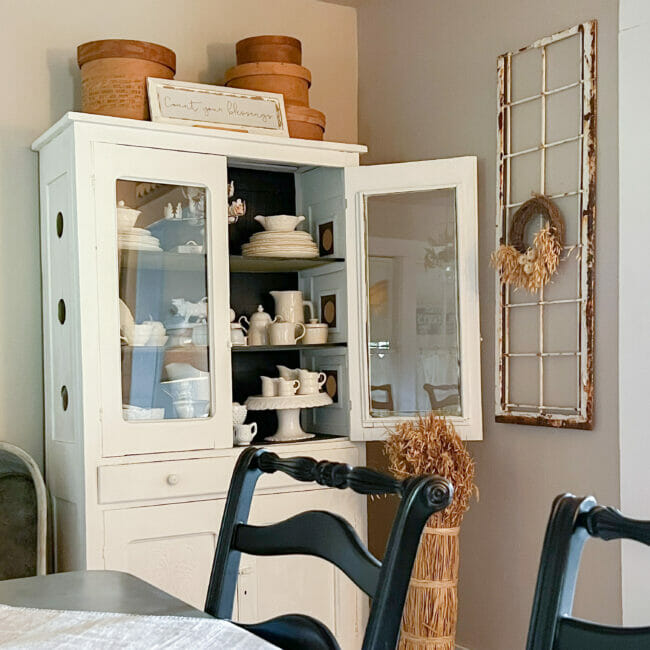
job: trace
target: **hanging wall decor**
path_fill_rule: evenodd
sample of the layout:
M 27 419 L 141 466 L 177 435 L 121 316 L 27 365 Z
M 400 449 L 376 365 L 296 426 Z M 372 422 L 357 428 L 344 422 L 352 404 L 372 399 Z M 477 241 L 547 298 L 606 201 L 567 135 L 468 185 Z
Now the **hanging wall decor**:
M 498 58 L 497 231 L 492 263 L 496 270 L 496 362 L 495 417 L 498 422 L 590 429 L 593 425 L 594 284 L 596 193 L 596 22 L 590 20 Z
M 557 271 L 562 251 L 564 224 L 559 210 L 551 200 L 541 195 L 536 195 L 520 206 L 513 216 L 509 231 L 509 244 L 502 243 L 492 255 L 491 260 L 492 264 L 498 271 L 502 282 L 517 288 L 523 288 L 531 292 L 538 290 L 545 286 Z M 526 228 L 533 219 L 542 219 L 543 225 L 534 236 L 532 246 L 527 246 L 525 240 Z

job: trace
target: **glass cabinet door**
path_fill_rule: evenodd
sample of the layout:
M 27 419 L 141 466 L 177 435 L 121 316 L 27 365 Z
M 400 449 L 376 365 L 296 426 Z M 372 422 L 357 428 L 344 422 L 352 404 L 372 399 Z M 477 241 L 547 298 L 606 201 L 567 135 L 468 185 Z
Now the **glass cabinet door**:
M 368 317 L 368 358 L 370 389 L 370 416 L 375 419 L 390 416 L 414 416 L 433 409 L 442 414 L 461 416 L 461 377 L 459 336 L 455 189 L 442 189 L 367 196 L 365 200 L 367 309 Z
M 450 418 L 466 437 L 480 437 L 480 378 L 477 269 L 477 229 L 475 160 L 461 159 L 364 167 L 348 170 L 347 183 L 348 204 L 354 206 L 359 255 L 356 278 L 360 303 L 359 344 L 360 386 L 359 404 L 362 426 L 368 438 L 403 418 L 412 418 L 432 411 Z
M 135 180 L 118 179 L 116 183 L 116 204 L 121 356 L 122 416 L 127 421 L 205 418 L 213 413 L 210 391 L 210 372 L 207 263 L 209 243 L 206 239 L 206 187 L 158 183 L 154 184 Z
M 102 364 L 103 436 L 102 445 L 105 455 L 206 448 L 233 444 L 227 422 L 231 409 L 227 348 L 227 186 L 225 160 L 217 156 L 105 145 L 105 156 L 97 159 L 96 188 L 100 305 L 105 311 L 101 322 Z

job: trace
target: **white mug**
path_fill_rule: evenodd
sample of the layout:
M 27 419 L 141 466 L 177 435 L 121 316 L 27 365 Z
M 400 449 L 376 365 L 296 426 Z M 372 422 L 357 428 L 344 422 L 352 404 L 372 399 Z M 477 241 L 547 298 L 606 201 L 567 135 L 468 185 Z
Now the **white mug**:
M 235 432 L 235 445 L 240 446 L 249 445 L 257 433 L 257 423 L 254 422 L 250 424 L 238 424 L 234 426 Z
M 327 378 L 324 372 L 316 373 L 318 372 L 311 372 L 304 370 L 299 370 L 300 382 L 300 387 L 298 393 L 302 395 L 315 394 L 319 392 L 325 383 Z
M 296 391 L 300 388 L 300 381 L 296 380 L 288 380 L 281 378 L 277 378 L 277 396 L 290 396 L 295 395 Z
M 276 321 L 270 325 L 269 330 L 270 345 L 295 345 L 298 341 L 304 337 L 305 332 L 305 328 L 303 324 L 284 321 Z M 297 328 L 302 328 L 302 332 L 297 337 L 295 333 Z
M 147 345 L 152 333 L 152 326 L 150 322 L 149 323 L 145 322 L 146 323 L 136 324 L 134 327 L 132 342 L 132 346 L 143 346 Z
M 262 395 L 265 397 L 271 397 L 276 396 L 277 392 L 277 385 L 278 379 L 265 376 L 261 376 L 262 384 Z

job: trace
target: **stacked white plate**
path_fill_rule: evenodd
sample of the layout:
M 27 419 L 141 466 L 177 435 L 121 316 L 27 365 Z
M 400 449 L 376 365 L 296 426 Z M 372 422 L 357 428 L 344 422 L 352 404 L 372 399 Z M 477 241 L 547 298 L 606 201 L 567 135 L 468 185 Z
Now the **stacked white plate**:
M 313 258 L 318 256 L 319 251 L 310 234 L 304 231 L 279 232 L 275 231 L 262 231 L 252 235 L 250 242 L 242 246 L 242 255 L 252 257 L 276 257 L 299 258 Z
M 127 230 L 118 231 L 118 245 L 120 249 L 151 251 L 161 251 L 159 239 L 151 235 L 149 230 L 142 228 L 133 227 Z

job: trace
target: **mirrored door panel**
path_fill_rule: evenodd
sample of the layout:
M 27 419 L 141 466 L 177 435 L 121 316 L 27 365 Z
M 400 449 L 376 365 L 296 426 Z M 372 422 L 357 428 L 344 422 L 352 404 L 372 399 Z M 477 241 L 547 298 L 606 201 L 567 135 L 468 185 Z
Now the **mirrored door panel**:
M 122 417 L 129 421 L 206 418 L 212 414 L 210 369 L 207 259 L 210 247 L 206 237 L 206 204 L 208 197 L 206 187 L 118 179 L 116 183 L 116 224 L 117 230 L 121 363 Z
M 412 416 L 432 410 L 449 415 L 462 415 L 460 381 L 459 302 L 457 261 L 457 225 L 456 192 L 454 188 L 365 196 L 367 312 L 370 416 L 376 418 L 391 416 Z

